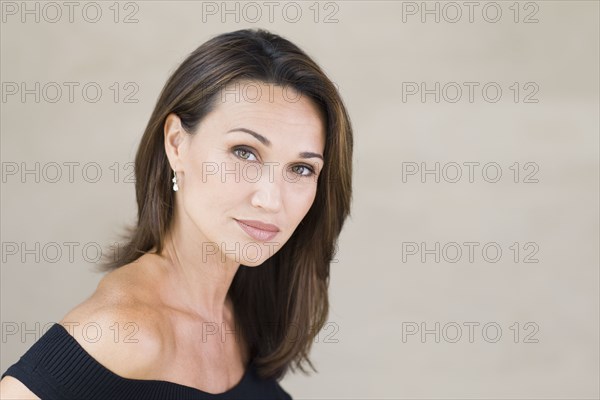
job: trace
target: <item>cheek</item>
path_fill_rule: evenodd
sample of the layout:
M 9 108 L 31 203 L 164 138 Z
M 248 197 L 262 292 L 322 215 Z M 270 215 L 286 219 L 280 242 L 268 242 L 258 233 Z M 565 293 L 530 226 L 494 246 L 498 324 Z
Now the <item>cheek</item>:
M 244 191 L 240 184 L 235 182 L 233 178 L 226 178 L 225 182 L 222 182 L 220 174 L 208 175 L 196 174 L 188 179 L 185 195 L 187 206 L 195 209 L 197 213 L 201 212 L 210 215 L 212 220 L 217 220 L 234 205 L 239 202 Z
M 224 201 L 228 195 L 228 185 L 220 182 L 220 177 L 216 169 L 218 164 L 211 162 L 206 162 L 194 161 L 187 166 L 182 189 L 178 193 L 182 198 L 183 207 L 187 215 L 199 228 L 203 229 L 208 228 L 207 224 L 210 225 L 218 221 L 218 216 L 223 214 Z
M 187 211 L 195 215 L 210 218 L 208 222 L 219 221 L 224 218 L 238 217 L 240 216 L 231 214 L 238 211 L 240 203 L 246 201 L 248 194 L 251 190 L 252 183 L 246 182 L 240 174 L 236 172 L 236 164 L 226 160 L 215 160 L 213 161 L 194 161 L 186 174 L 185 201 Z
M 316 196 L 316 185 L 307 184 L 306 186 L 297 188 L 297 190 L 292 190 L 288 199 L 288 207 L 285 207 L 290 211 L 290 215 L 294 222 L 295 226 L 297 226 L 307 213 L 314 201 Z

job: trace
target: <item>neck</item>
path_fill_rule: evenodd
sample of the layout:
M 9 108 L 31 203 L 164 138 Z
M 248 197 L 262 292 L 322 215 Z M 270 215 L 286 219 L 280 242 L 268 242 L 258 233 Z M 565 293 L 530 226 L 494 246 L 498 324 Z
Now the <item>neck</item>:
M 224 256 L 218 249 L 215 243 L 209 243 L 204 236 L 189 219 L 180 220 L 174 215 L 173 224 L 165 238 L 163 250 L 160 255 L 162 268 L 161 284 L 168 302 L 177 308 L 182 309 L 208 321 L 221 322 L 228 320 L 232 312 L 232 304 L 227 295 L 229 289 L 240 264 Z

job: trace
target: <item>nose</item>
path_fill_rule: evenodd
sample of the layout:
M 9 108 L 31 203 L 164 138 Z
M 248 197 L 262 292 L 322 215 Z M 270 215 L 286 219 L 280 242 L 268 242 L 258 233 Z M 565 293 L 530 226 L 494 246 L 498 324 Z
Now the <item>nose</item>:
M 278 212 L 282 206 L 282 195 L 281 180 L 277 178 L 279 174 L 273 173 L 269 174 L 267 173 L 263 173 L 258 181 L 254 183 L 255 189 L 252 198 L 252 206 L 262 208 L 266 211 L 271 212 Z

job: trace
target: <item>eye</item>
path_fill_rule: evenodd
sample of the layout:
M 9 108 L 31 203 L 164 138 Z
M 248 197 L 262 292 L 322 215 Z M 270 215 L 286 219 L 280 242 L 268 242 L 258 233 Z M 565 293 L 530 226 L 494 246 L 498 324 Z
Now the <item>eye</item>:
M 314 169 L 307 165 L 304 165 L 302 164 L 300 165 L 295 166 L 292 168 L 299 168 L 301 172 L 303 168 L 305 173 L 300 172 L 300 173 L 297 172 L 298 174 L 299 175 L 308 177 L 314 175 Z M 297 169 L 295 170 L 298 171 Z
M 249 160 L 248 156 L 254 156 L 256 160 L 256 158 L 255 154 L 248 148 L 243 146 L 238 146 L 234 148 L 232 152 L 239 158 L 243 159 L 244 160 Z

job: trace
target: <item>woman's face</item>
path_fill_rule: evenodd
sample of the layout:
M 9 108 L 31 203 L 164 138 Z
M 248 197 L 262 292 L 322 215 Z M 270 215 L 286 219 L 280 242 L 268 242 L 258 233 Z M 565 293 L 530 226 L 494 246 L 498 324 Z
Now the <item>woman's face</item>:
M 217 94 L 216 107 L 201 122 L 193 135 L 185 133 L 176 114 L 169 115 L 165 125 L 165 144 L 171 167 L 176 171 L 179 189 L 175 195 L 177 212 L 183 232 L 189 238 L 196 238 L 204 254 L 218 256 L 221 261 L 231 260 L 249 266 L 258 266 L 280 249 L 290 237 L 313 203 L 316 193 L 318 176 L 324 165 L 325 126 L 318 109 L 309 98 L 300 95 L 291 88 L 256 82 L 239 82 Z M 241 220 L 258 221 L 276 226 L 273 233 L 237 222 Z

